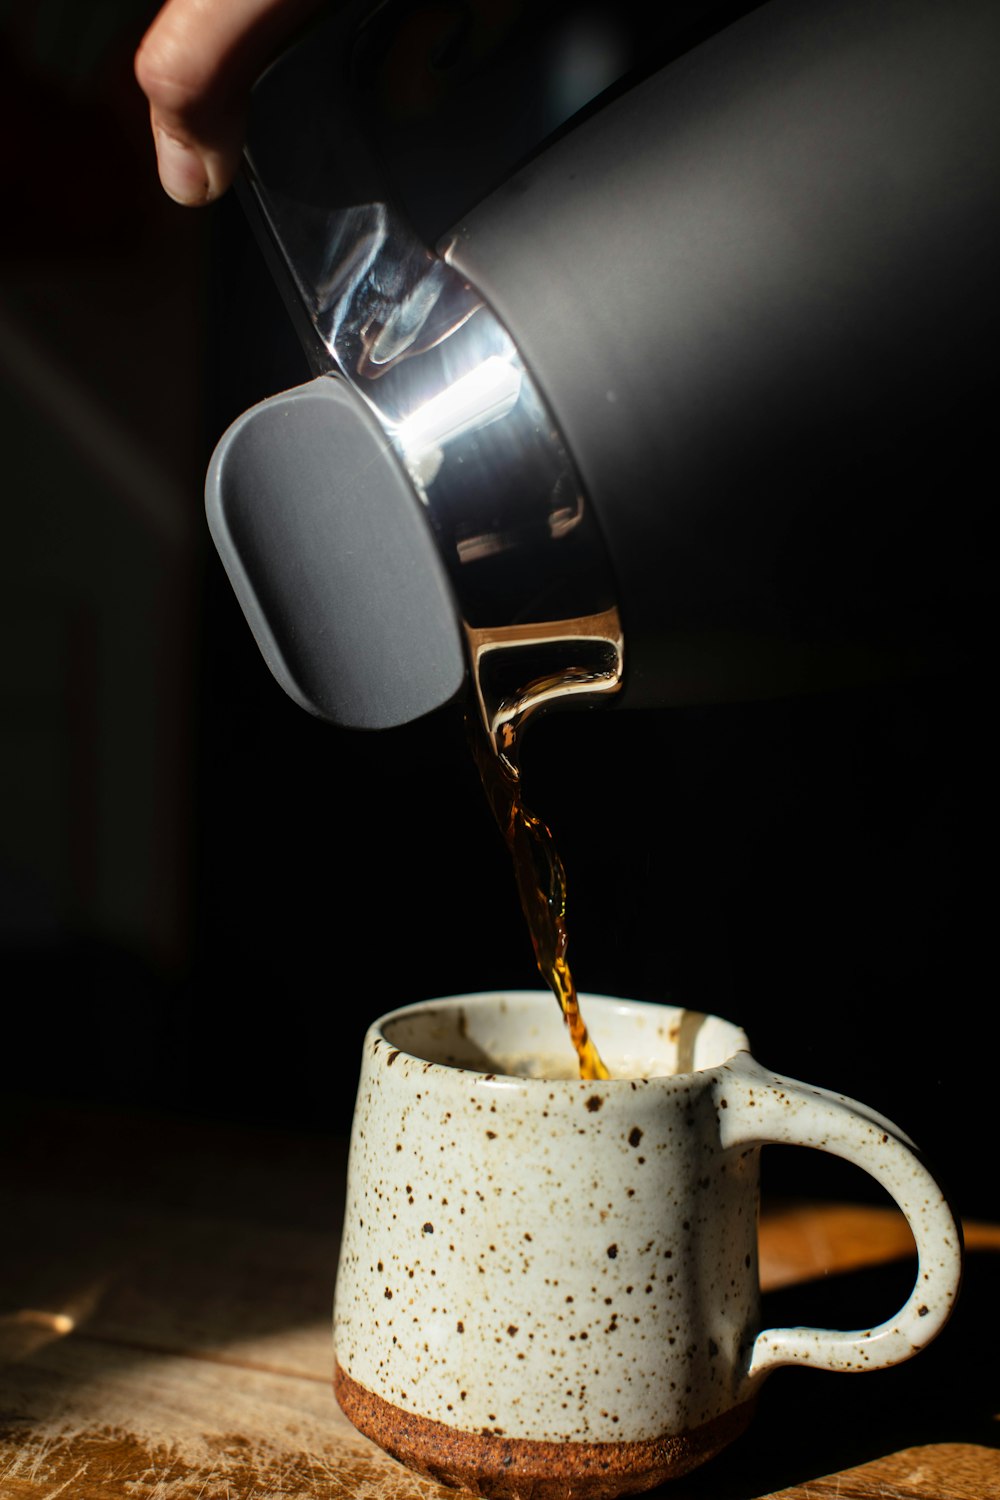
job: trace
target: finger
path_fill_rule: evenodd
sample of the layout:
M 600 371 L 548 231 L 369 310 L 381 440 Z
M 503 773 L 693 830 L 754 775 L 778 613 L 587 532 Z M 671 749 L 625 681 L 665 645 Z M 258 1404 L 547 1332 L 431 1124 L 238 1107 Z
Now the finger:
M 322 0 L 167 0 L 142 42 L 135 60 L 136 77 L 150 104 L 150 115 L 161 182 L 168 195 L 182 204 L 201 204 L 213 200 L 228 187 L 238 168 L 244 136 L 249 91 L 260 72 Z

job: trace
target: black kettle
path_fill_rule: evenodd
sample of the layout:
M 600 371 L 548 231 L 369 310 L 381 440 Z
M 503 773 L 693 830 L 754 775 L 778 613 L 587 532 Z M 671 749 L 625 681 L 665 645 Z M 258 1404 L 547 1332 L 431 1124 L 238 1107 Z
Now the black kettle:
M 206 495 L 211 532 L 256 639 L 278 681 L 307 710 L 346 727 L 391 727 L 431 711 L 457 695 L 471 670 L 492 733 L 549 704 L 606 699 L 636 706 L 742 699 L 907 671 L 977 648 L 987 625 L 993 583 L 983 555 L 992 468 L 997 327 L 1000 10 L 991 0 L 775 0 L 763 5 L 664 7 L 649 39 L 634 16 L 624 46 L 605 45 L 592 97 L 551 106 L 552 74 L 537 62 L 559 30 L 623 16 L 629 7 L 557 7 L 479 6 L 444 6 L 455 22 L 438 51 L 489 53 L 476 18 L 495 11 L 508 29 L 480 71 L 465 68 L 459 88 L 418 89 L 427 60 L 408 50 L 428 7 L 403 3 L 338 10 L 272 66 L 255 91 L 242 194 L 317 377 L 252 409 L 224 434 L 211 463 Z M 541 84 L 504 88 L 513 60 Z

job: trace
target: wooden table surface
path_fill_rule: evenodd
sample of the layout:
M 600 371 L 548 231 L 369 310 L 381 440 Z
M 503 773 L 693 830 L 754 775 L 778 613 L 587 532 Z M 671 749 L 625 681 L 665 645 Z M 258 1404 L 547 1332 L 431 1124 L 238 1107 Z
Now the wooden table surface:
M 0 1193 L 0 1498 L 6 1500 L 439 1500 L 456 1493 L 410 1475 L 354 1431 L 338 1411 L 331 1390 L 330 1312 L 345 1161 L 342 1141 L 9 1103 L 0 1114 L 4 1156 Z M 1000 1500 L 1000 1228 L 969 1224 L 966 1283 L 953 1321 L 930 1350 L 903 1367 L 860 1377 L 781 1369 L 768 1381 L 752 1430 L 715 1462 L 658 1493 L 673 1500 Z M 911 1239 L 900 1217 L 888 1209 L 802 1203 L 768 1208 L 760 1232 L 767 1321 L 857 1324 L 891 1313 L 912 1285 Z

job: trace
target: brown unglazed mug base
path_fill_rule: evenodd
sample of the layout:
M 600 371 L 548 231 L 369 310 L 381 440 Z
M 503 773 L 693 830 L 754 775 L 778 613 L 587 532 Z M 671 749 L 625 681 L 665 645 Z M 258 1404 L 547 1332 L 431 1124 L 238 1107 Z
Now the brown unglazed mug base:
M 353 1380 L 337 1363 L 335 1367 L 334 1390 L 341 1409 L 356 1428 L 407 1467 L 442 1484 L 465 1489 L 488 1500 L 611 1500 L 618 1496 L 641 1493 L 669 1479 L 677 1478 L 716 1455 L 747 1428 L 753 1413 L 754 1401 L 748 1401 L 688 1432 L 648 1440 L 613 1442 L 542 1441 L 508 1438 L 489 1432 L 475 1433 L 456 1430 L 440 1422 L 404 1411 Z

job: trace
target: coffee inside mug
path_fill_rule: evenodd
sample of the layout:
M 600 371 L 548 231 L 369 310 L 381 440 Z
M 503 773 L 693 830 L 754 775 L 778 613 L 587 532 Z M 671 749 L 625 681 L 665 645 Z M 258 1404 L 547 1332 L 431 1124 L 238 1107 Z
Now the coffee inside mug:
M 468 1005 L 462 997 L 431 1002 L 389 1014 L 382 1022 L 382 1034 L 391 1047 L 429 1063 L 483 1074 L 554 1080 L 578 1079 L 576 1060 L 560 1013 L 554 1004 L 540 1006 L 536 995 L 514 993 L 498 997 L 495 1006 Z M 748 1039 L 740 1028 L 717 1017 L 679 1008 L 652 1006 L 600 996 L 585 996 L 587 1014 L 612 1079 L 630 1080 L 693 1073 L 720 1066 L 740 1051 L 749 1051 Z

